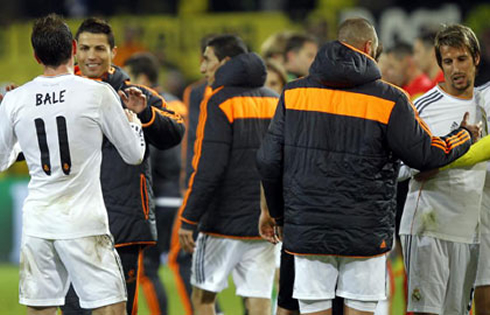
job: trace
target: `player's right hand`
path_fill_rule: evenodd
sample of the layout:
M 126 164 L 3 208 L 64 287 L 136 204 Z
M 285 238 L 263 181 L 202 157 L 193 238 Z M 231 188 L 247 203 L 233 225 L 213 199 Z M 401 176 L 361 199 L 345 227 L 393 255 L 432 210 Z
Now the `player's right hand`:
M 181 227 L 178 232 L 179 240 L 181 246 L 183 250 L 189 253 L 193 253 L 195 249 L 196 245 L 193 236 L 193 231 L 191 230 L 184 229 Z
M 469 123 L 469 116 L 470 116 L 469 112 L 466 112 L 463 117 L 463 119 L 460 125 L 460 127 L 462 127 L 466 129 L 470 132 L 473 142 L 474 143 L 478 141 L 481 137 L 482 133 L 482 124 L 481 120 L 478 124 L 473 125 Z
M 128 109 L 125 109 L 126 118 L 127 117 L 129 122 L 134 123 L 140 126 L 141 126 L 141 122 L 139 118 L 138 118 L 136 113 Z

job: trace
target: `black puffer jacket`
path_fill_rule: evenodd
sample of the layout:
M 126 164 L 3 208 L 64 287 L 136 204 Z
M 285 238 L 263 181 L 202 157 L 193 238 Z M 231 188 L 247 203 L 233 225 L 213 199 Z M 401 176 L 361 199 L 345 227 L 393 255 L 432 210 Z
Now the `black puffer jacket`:
M 384 253 L 391 249 L 394 231 L 396 182 L 400 159 L 413 168 L 422 170 L 436 168 L 452 161 L 467 151 L 471 143 L 470 134 L 461 127 L 446 137 L 433 137 L 415 112 L 409 100 L 403 91 L 380 80 L 380 71 L 372 58 L 336 40 L 322 47 L 310 69 L 310 76 L 289 83 L 282 94 L 276 113 L 258 154 L 258 164 L 271 214 L 279 220 L 284 216 L 284 245 L 286 250 L 294 254 L 318 254 L 348 256 L 372 256 Z
M 215 74 L 216 80 L 212 87 L 214 92 L 203 102 L 199 119 L 193 163 L 194 171 L 189 182 L 189 188 L 185 197 L 181 219 L 183 228 L 192 229 L 196 228 L 198 223 L 201 232 L 219 236 L 255 238 L 259 237 L 257 227 L 260 210 L 259 176 L 255 164 L 256 152 L 267 129 L 277 104 L 277 94 L 263 86 L 266 76 L 266 68 L 260 57 L 252 52 L 236 56 L 219 68 Z
M 104 137 L 103 146 L 103 156 L 101 168 L 101 182 L 105 204 L 108 211 L 110 230 L 115 239 L 116 247 L 143 244 L 154 244 L 157 238 L 154 211 L 154 205 L 152 188 L 149 150 L 146 151 L 144 161 L 139 165 L 129 165 L 124 162 L 113 145 Z M 148 149 L 150 144 L 160 149 L 165 149 L 177 145 L 181 141 L 184 131 L 184 125 L 181 117 L 166 108 L 165 101 L 156 92 L 141 86 L 137 86 L 147 97 L 148 107 L 138 116 L 142 123 Z M 101 80 L 110 84 L 116 91 L 128 88 L 132 86 L 129 81 L 129 76 L 115 65 L 110 71 L 103 76 Z M 79 70 L 75 73 L 80 74 Z

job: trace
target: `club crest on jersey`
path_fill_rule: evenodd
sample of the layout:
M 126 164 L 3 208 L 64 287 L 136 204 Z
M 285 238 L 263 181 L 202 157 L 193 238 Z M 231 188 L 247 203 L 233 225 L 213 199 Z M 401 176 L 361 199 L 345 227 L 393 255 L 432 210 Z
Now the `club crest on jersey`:
M 412 300 L 416 301 L 420 301 L 422 299 L 422 295 L 419 289 L 417 288 L 412 291 Z
M 62 90 L 62 91 L 46 93 L 36 93 L 36 106 L 51 104 L 63 103 L 65 100 L 64 98 L 66 90 Z

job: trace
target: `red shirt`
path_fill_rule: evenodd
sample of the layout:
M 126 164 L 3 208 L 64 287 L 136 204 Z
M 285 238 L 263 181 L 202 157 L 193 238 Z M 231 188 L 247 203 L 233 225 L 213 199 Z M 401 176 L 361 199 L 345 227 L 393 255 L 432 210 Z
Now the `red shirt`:
M 422 73 L 413 80 L 410 83 L 403 87 L 403 88 L 410 96 L 412 100 L 423 94 L 429 90 L 433 87 L 434 87 L 433 81 L 430 80 L 428 76 Z
M 445 81 L 443 72 L 442 71 L 441 69 L 432 82 L 433 86 L 437 85 L 439 82 L 443 82 Z

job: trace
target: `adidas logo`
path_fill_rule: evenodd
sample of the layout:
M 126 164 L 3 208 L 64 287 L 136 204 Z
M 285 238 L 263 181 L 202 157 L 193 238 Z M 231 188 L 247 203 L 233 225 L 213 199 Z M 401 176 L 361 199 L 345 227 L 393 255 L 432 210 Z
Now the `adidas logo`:
M 459 128 L 459 124 L 456 122 L 454 120 L 451 126 L 451 131 L 453 131 Z

